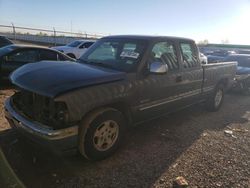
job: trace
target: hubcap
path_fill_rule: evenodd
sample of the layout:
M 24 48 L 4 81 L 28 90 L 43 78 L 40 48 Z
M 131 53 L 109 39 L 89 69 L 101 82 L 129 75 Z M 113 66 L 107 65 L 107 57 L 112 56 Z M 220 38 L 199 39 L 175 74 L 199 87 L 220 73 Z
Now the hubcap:
M 223 96 L 223 93 L 221 89 L 219 90 L 218 90 L 215 96 L 215 105 L 217 108 L 220 104 Z
M 97 150 L 101 151 L 105 151 L 109 149 L 113 146 L 116 141 L 118 137 L 119 131 L 119 127 L 117 123 L 115 121 L 111 120 L 108 120 L 101 123 L 96 130 L 94 134 L 93 140 L 94 146 Z

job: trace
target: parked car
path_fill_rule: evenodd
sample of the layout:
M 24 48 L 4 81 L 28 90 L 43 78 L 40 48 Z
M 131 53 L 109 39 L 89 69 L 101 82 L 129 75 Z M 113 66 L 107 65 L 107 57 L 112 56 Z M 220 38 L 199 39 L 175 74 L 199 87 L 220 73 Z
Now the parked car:
M 34 46 L 20 45 L 16 45 L 12 44 L 14 45 L 9 45 L 0 49 L 0 80 L 7 80 L 11 72 L 23 65 L 28 63 L 32 63 L 44 60 L 63 61 L 74 61 L 73 59 L 62 53 L 58 51 L 43 47 Z
M 226 57 L 211 55 L 207 55 L 207 58 L 208 64 L 212 63 L 216 63 L 223 62 L 225 58 Z
M 238 63 L 236 74 L 236 84 L 234 85 L 234 89 L 239 90 L 246 94 L 250 94 L 250 54 L 234 54 L 236 55 L 231 55 L 225 58 L 224 61 L 237 61 Z
M 70 43 L 65 46 L 60 46 L 52 47 L 52 49 L 55 49 L 64 53 L 73 58 L 77 59 L 81 57 L 87 50 L 95 41 L 93 40 L 76 40 Z
M 13 44 L 13 42 L 8 39 L 8 38 L 4 36 L 0 36 L 0 48 L 1 48 L 8 45 Z
M 26 65 L 16 70 L 11 76 L 11 82 L 21 89 L 5 101 L 5 115 L 11 126 L 27 137 L 56 151 L 69 151 L 78 148 L 81 154 L 89 159 L 98 160 L 109 156 L 115 152 L 121 142 L 126 129 L 129 125 L 134 125 L 200 102 L 205 102 L 209 110 L 216 111 L 221 107 L 224 97 L 225 90 L 232 85 L 236 70 L 236 62 L 201 65 L 197 47 L 194 41 L 189 39 L 173 37 L 147 36 L 108 36 L 99 40 L 79 59 L 78 63 L 58 63 L 54 62 L 31 64 Z

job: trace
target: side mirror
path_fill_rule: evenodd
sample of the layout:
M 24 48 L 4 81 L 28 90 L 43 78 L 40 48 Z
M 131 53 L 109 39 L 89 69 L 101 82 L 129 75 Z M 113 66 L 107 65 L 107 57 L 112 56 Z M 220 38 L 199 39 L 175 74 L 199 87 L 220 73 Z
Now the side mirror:
M 154 62 L 150 64 L 150 73 L 159 74 L 164 74 L 168 72 L 168 65 L 161 62 Z

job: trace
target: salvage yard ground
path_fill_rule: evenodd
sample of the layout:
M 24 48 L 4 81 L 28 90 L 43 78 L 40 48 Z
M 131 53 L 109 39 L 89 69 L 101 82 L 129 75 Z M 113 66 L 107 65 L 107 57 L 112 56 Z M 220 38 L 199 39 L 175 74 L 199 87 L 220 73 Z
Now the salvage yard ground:
M 130 187 L 171 187 L 174 179 L 178 176 L 183 176 L 187 181 L 191 187 L 250 187 L 250 96 L 243 96 L 239 94 L 228 94 L 225 98 L 224 104 L 219 112 L 211 113 L 207 112 L 202 105 L 197 105 L 174 114 L 151 121 L 130 129 L 122 146 L 116 154 L 105 160 L 97 162 L 90 162 L 82 158 L 78 155 L 65 157 L 60 157 L 47 152 L 16 136 L 15 132 L 9 130 L 9 126 L 4 118 L 3 111 L 3 103 L 6 98 L 14 92 L 11 88 L 5 88 L 0 91 L 0 145 L 13 169 L 27 187 L 54 187 Z

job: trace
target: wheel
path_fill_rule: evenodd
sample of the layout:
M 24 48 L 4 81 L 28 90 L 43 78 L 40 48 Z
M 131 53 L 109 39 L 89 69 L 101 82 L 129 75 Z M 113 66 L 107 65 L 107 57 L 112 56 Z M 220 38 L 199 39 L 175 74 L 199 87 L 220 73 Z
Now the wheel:
M 82 155 L 88 159 L 93 160 L 100 160 L 105 158 L 113 154 L 117 149 L 120 144 L 125 132 L 125 123 L 123 114 L 119 111 L 115 109 L 111 108 L 102 108 L 91 113 L 85 118 L 80 126 L 79 133 L 79 141 L 78 148 L 79 146 L 79 151 Z
M 76 59 L 75 55 L 71 53 L 67 54 L 69 57 Z
M 209 98 L 207 101 L 207 109 L 210 111 L 218 111 L 220 108 L 223 102 L 224 98 L 224 86 L 221 84 L 217 86 L 216 87 L 213 93 Z

